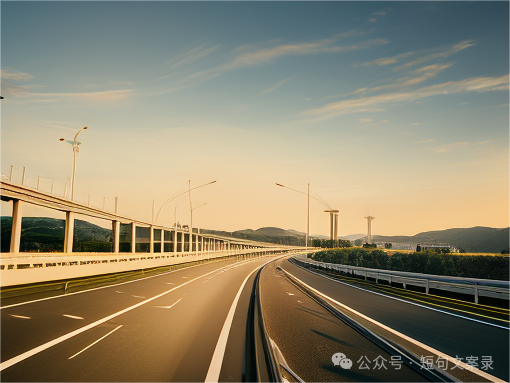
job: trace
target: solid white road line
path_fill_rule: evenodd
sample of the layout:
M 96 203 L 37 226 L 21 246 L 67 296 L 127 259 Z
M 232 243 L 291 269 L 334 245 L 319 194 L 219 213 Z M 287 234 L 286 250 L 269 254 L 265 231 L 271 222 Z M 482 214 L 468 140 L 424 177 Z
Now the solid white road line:
M 445 359 L 464 369 L 472 372 L 492 382 L 501 382 L 506 382 L 498 378 L 456 359 L 433 348 L 401 333 L 349 307 L 339 302 L 305 283 L 295 276 L 282 268 L 283 272 L 289 275 L 303 285 L 315 293 L 339 306 L 348 310 L 364 319 L 401 338 Z
M 30 317 L 18 315 L 10 314 L 9 315 L 16 318 L 25 319 L 31 319 Z
M 1 371 L 30 357 L 51 347 L 75 336 L 110 320 L 145 304 L 163 296 L 203 277 L 214 273 L 231 265 L 228 265 L 212 271 L 190 280 L 178 286 L 129 307 L 87 325 L 55 339 L 10 359 L 0 363 L 0 371 Z M 251 262 L 252 260 L 242 262 L 244 263 Z
M 77 353 L 67 359 L 71 359 L 83 352 L 92 346 L 108 336 L 118 329 L 124 325 L 120 325 L 105 335 L 94 342 Z
M 503 326 L 477 319 L 453 313 L 435 308 L 406 300 L 381 293 L 369 290 L 341 281 L 311 270 L 305 269 L 292 263 L 295 266 L 302 268 L 302 269 L 311 273 L 333 281 L 347 286 L 367 292 L 395 300 L 427 309 L 449 315 L 491 326 L 496 327 L 501 329 L 510 330 L 510 327 Z
M 83 317 L 75 316 L 67 314 L 63 314 L 64 317 L 67 317 L 73 319 L 78 319 L 82 320 L 84 319 Z
M 219 377 L 229 334 L 237 305 L 241 294 L 246 283 L 253 273 L 259 269 L 264 267 L 265 265 L 274 260 L 271 260 L 256 268 L 246 277 L 237 293 L 231 306 L 219 337 L 208 371 L 207 375 L 204 382 L 212 382 L 216 383 L 219 381 Z

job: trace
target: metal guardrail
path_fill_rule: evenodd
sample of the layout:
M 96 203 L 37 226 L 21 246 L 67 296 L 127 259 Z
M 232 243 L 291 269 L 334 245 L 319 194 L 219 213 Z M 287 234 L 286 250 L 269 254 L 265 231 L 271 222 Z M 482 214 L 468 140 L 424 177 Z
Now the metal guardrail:
M 270 337 L 266 330 L 260 296 L 260 275 L 264 267 L 260 268 L 255 277 L 251 294 L 248 312 L 245 342 L 245 350 L 243 364 L 243 382 L 288 382 L 282 375 L 283 370 L 292 377 L 295 382 L 304 382 L 297 374 L 290 369 L 283 355 L 276 344 Z
M 284 275 L 302 291 L 320 304 L 338 318 L 391 355 L 396 356 L 405 364 L 416 372 L 422 375 L 428 380 L 434 382 L 442 381 L 457 382 L 505 382 L 499 378 L 490 374 L 485 371 L 464 362 L 456 356 L 455 358 L 391 328 L 339 302 L 315 289 L 284 269 L 280 268 Z M 440 360 L 447 361 L 447 363 L 440 363 Z
M 469 295 L 473 295 L 475 303 L 478 303 L 480 296 L 509 300 L 509 282 L 505 281 L 482 279 L 456 277 L 396 271 L 366 268 L 362 267 L 321 262 L 308 259 L 306 255 L 300 255 L 292 258 L 297 262 L 327 270 L 334 270 L 348 274 L 375 279 L 377 284 L 380 279 L 389 283 L 401 283 L 405 289 L 409 285 L 424 287 L 427 295 L 431 289 L 447 291 Z

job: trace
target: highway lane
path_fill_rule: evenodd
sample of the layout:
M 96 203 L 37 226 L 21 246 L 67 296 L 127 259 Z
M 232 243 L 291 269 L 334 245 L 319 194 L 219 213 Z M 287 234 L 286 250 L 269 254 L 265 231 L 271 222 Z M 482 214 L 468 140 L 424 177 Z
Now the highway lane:
M 29 296 L 25 296 L 25 303 L 19 303 L 12 305 L 4 305 L 0 311 L 2 328 L 1 357 L 2 362 L 53 339 L 141 301 L 146 297 L 157 295 L 170 288 L 179 286 L 189 280 L 222 267 L 235 263 L 236 259 L 230 259 L 217 263 L 205 264 L 128 282 L 123 282 L 106 287 L 68 294 L 63 294 L 57 297 L 32 302 Z M 76 319 L 63 315 L 68 315 L 84 319 Z
M 509 334 L 508 329 L 504 329 L 450 315 L 378 295 L 349 286 L 318 275 L 313 274 L 296 266 L 286 260 L 281 262 L 281 267 L 312 287 L 332 298 L 373 319 L 406 335 L 453 357 L 466 361 L 467 356 L 477 358 L 478 367 L 482 366 L 482 357 L 491 357 L 493 362 L 486 372 L 502 379 L 507 380 L 509 376 Z
M 2 363 L 8 362 L 22 353 L 76 330 L 76 335 L 45 349 L 2 370 L 1 381 L 204 381 L 210 367 L 212 356 L 233 301 L 246 277 L 258 267 L 274 257 L 263 257 L 244 262 L 229 265 L 217 263 L 201 265 L 134 282 L 2 309 Z M 246 328 L 246 318 L 249 295 L 254 274 L 252 274 L 241 294 L 230 330 L 225 351 L 225 362 L 221 363 L 220 381 L 242 381 L 242 353 Z M 78 329 L 94 323 L 98 324 L 82 332 Z
M 260 276 L 261 302 L 266 328 L 269 335 L 279 348 L 291 370 L 306 382 L 358 381 L 418 382 L 429 381 L 425 377 L 394 359 L 385 351 L 336 317 L 304 293 L 286 278 L 283 273 L 276 268 L 277 261 L 266 266 Z M 343 353 L 352 363 L 352 367 L 347 369 L 333 363 L 332 357 L 337 353 Z M 287 376 L 289 380 L 293 381 L 291 377 Z

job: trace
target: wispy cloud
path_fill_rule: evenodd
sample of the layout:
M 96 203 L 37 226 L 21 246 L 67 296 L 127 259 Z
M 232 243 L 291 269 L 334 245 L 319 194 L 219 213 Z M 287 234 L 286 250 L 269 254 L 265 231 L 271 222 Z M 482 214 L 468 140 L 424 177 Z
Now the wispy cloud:
M 269 93 L 275 90 L 290 80 L 292 78 L 290 78 L 279 81 L 259 94 L 261 95 Z
M 377 22 L 377 18 L 376 17 L 384 16 L 388 13 L 385 11 L 375 11 L 377 12 L 372 12 L 371 15 L 372 17 L 367 21 L 371 23 L 375 23 Z
M 349 31 L 329 38 L 306 43 L 294 44 L 282 44 L 266 48 L 260 48 L 259 44 L 240 47 L 235 49 L 231 52 L 229 61 L 221 65 L 191 73 L 158 94 L 171 92 L 189 87 L 211 79 L 225 73 L 239 68 L 264 65 L 272 63 L 283 57 L 290 56 L 308 55 L 349 52 L 353 51 L 366 49 L 388 43 L 388 39 L 378 38 L 348 45 L 340 45 L 339 41 L 351 36 L 363 35 L 365 32 Z M 179 65 L 187 61 L 211 53 L 203 47 L 195 52 L 189 52 L 180 59 L 175 62 Z M 274 40 L 270 43 L 274 44 L 279 41 Z M 167 78 L 172 75 L 168 75 L 161 78 Z
M 133 95 L 133 89 L 126 89 L 124 90 L 116 90 L 96 92 L 56 93 L 32 93 L 33 97 L 50 98 L 56 98 L 60 99 L 64 98 L 69 99 L 79 99 L 91 101 L 112 101 L 124 99 L 129 97 Z
M 447 58 L 453 54 L 475 45 L 478 44 L 473 40 L 466 40 L 454 45 L 446 50 L 442 52 L 434 53 L 418 58 L 415 60 L 406 63 L 394 68 L 395 71 L 406 69 L 408 69 L 413 66 L 419 64 L 430 61 L 436 59 L 443 58 Z
M 502 90 L 508 90 L 509 75 L 505 75 L 498 77 L 478 77 L 457 81 L 446 82 L 425 87 L 420 88 L 413 91 L 405 92 L 394 92 L 359 98 L 339 101 L 330 103 L 323 106 L 305 111 L 300 114 L 302 116 L 322 119 L 331 117 L 342 114 L 376 110 L 385 105 L 413 101 L 433 96 L 477 91 L 478 92 Z
M 366 88 L 361 88 L 353 92 L 348 93 L 344 93 L 330 96 L 325 97 L 322 99 L 326 99 L 342 97 L 353 95 L 358 93 L 362 93 L 363 96 L 364 92 L 369 88 L 364 87 Z
M 429 143 L 434 142 L 437 140 L 435 139 L 427 139 L 429 140 L 424 140 L 413 142 L 416 144 L 425 143 Z
M 410 67 L 436 59 L 445 58 L 450 56 L 469 47 L 476 45 L 475 40 L 466 40 L 451 46 L 445 50 L 438 52 L 427 54 L 415 59 L 415 60 L 408 62 L 394 68 L 395 71 L 412 68 Z M 410 51 L 389 57 L 385 57 L 370 61 L 358 64 L 354 64 L 354 66 L 381 66 L 400 63 L 404 61 L 410 57 L 418 54 L 418 52 Z
M 134 85 L 134 83 L 127 81 L 111 81 L 106 83 L 98 84 L 87 84 L 86 83 L 85 88 L 89 89 L 108 88 L 110 89 L 116 87 L 123 87 L 130 86 Z
M 7 95 L 17 97 L 31 93 L 30 92 L 30 87 L 26 85 L 22 85 L 14 84 L 11 83 L 6 81 L 2 81 L 1 84 L 2 91 L 2 95 L 7 98 Z
M 413 123 L 412 125 L 420 125 L 420 123 L 418 121 L 417 123 Z
M 129 98 L 133 93 L 133 89 L 108 90 L 92 92 L 53 93 L 47 92 L 33 92 L 35 90 L 47 87 L 43 85 L 27 84 L 21 85 L 6 81 L 2 81 L 2 92 L 4 96 L 8 95 L 17 100 L 38 103 L 48 103 L 56 101 L 76 100 L 91 101 L 102 101 L 106 102 L 119 100 Z M 13 81 L 28 82 L 34 79 L 32 75 L 11 70 L 2 70 L 1 74 L 3 79 Z M 87 84 L 85 88 L 103 87 L 107 84 Z M 115 83 L 117 85 L 122 84 L 132 84 L 127 82 Z M 113 85 L 114 83 L 107 83 Z
M 366 118 L 362 118 L 358 121 L 361 123 L 371 122 L 372 120 L 373 119 Z
M 372 92 L 386 91 L 392 89 L 402 89 L 400 88 L 416 85 L 435 77 L 440 72 L 452 66 L 452 63 L 441 65 L 430 65 L 411 71 L 410 75 L 396 80 L 392 83 L 372 88 L 367 88 L 367 92 Z
M 458 149 L 462 148 L 466 148 L 469 147 L 476 151 L 482 149 L 483 151 L 483 147 L 492 142 L 494 141 L 492 140 L 486 140 L 488 141 L 474 142 L 457 142 L 429 148 L 428 150 L 440 153 L 447 152 Z
M 1 79 L 7 81 L 26 82 L 31 80 L 35 78 L 35 76 L 29 74 L 7 69 L 5 70 L 0 70 L 1 75 Z
M 187 50 L 171 58 L 167 62 L 168 66 L 167 70 L 174 70 L 183 67 L 188 66 L 201 60 L 219 49 L 221 45 L 217 45 L 209 47 L 203 43 L 196 47 Z M 169 74 L 164 76 L 159 79 L 164 79 L 169 77 L 174 74 Z
M 438 146 L 433 147 L 428 150 L 430 150 L 441 153 L 443 152 L 447 152 L 455 149 L 462 148 L 469 146 L 471 144 L 468 142 L 458 142 L 454 143 Z
M 372 61 L 366 62 L 359 64 L 354 64 L 354 66 L 378 66 L 385 65 L 394 64 L 409 56 L 414 55 L 417 53 L 415 52 L 407 52 L 405 53 L 399 54 L 395 56 L 389 57 L 380 58 Z

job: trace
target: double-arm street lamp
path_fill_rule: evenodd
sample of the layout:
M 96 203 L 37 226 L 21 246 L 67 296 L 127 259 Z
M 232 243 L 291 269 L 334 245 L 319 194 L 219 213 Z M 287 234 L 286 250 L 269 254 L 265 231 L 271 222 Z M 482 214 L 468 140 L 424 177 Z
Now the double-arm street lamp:
M 193 225 L 192 227 L 192 220 L 193 214 L 192 216 L 193 211 L 205 205 L 207 205 L 207 203 L 204 203 L 200 205 L 190 209 L 191 215 L 190 229 L 192 229 Z M 191 204 L 190 205 L 191 207 Z
M 163 207 L 176 198 L 181 195 L 188 193 L 192 190 L 200 188 L 214 183 L 218 181 L 213 181 L 208 183 L 197 186 L 192 188 L 188 188 L 188 189 L 173 196 L 166 200 L 159 209 L 155 218 L 154 223 L 156 223 L 160 213 Z
M 74 154 L 71 185 L 71 200 L 74 201 L 75 184 L 76 162 L 76 156 L 79 151 L 79 145 L 82 143 L 77 141 L 77 138 L 81 131 L 89 128 L 86 126 L 79 130 L 77 134 L 75 136 L 73 141 L 69 140 L 65 140 L 64 138 L 60 138 L 60 141 L 64 141 L 72 145 Z
M 321 198 L 316 197 L 310 194 L 310 188 L 309 183 L 307 184 L 308 188 L 307 193 L 288 187 L 278 183 L 276 185 L 296 192 L 302 194 L 307 195 L 307 220 L 306 243 L 306 248 L 308 247 L 309 231 L 309 227 L 310 205 L 310 197 L 320 202 L 325 205 L 329 209 L 325 212 L 329 212 L 332 218 L 334 214 L 336 218 L 337 216 L 338 210 L 332 209 L 330 205 L 325 201 Z M 335 222 L 333 222 L 333 218 L 330 219 L 331 223 L 330 234 L 332 241 L 337 235 L 337 217 Z M 332 228 L 335 227 L 335 230 Z

